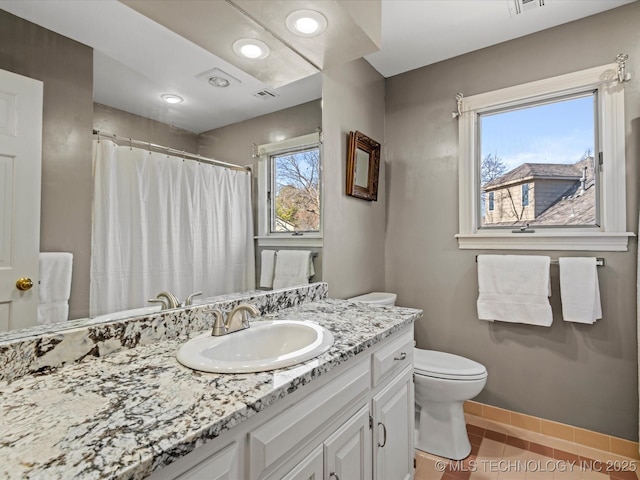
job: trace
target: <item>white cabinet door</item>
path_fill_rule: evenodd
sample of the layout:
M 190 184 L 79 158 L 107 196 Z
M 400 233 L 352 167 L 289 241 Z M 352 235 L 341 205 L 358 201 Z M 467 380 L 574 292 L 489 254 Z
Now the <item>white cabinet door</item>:
M 36 324 L 38 299 L 40 216 L 41 161 L 42 110 L 43 82 L 5 71 L 0 69 L 0 331 L 31 326 Z M 27 290 L 19 290 L 15 281 L 22 277 L 30 279 L 33 287 L 20 285 Z
M 371 476 L 371 467 L 372 463 L 371 454 L 371 433 L 369 427 L 369 407 L 363 407 L 324 442 L 324 453 L 325 467 L 324 472 L 326 480 L 369 480 Z
M 296 467 L 286 474 L 281 480 L 323 480 L 323 446 L 319 445 L 315 450 L 305 457 L 303 461 L 299 463 Z
M 412 478 L 414 451 L 413 445 L 414 429 L 414 398 L 413 369 L 410 367 L 402 371 L 398 378 L 385 387 L 382 391 L 373 398 L 374 436 L 374 479 L 379 480 L 407 480 Z
M 240 449 L 238 444 L 234 442 L 176 478 L 176 480 L 238 480 L 240 477 L 239 469 L 240 455 Z

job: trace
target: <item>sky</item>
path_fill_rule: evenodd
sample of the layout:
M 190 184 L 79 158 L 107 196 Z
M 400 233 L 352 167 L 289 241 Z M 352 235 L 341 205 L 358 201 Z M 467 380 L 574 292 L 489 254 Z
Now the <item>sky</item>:
M 503 160 L 509 171 L 523 163 L 575 163 L 581 158 L 587 149 L 594 151 L 594 96 L 590 95 L 586 97 L 575 98 L 549 104 L 481 116 L 481 159 L 490 153 L 496 155 Z

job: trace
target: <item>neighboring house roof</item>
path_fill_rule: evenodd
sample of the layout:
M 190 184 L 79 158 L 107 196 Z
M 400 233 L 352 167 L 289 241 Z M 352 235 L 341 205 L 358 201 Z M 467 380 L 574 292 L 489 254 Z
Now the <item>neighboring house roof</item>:
M 483 187 L 485 191 L 497 189 L 509 184 L 537 178 L 578 180 L 582 177 L 583 167 L 589 165 L 593 161 L 592 156 L 573 164 L 525 163 L 501 176 L 486 183 Z M 589 171 L 587 175 L 589 178 Z

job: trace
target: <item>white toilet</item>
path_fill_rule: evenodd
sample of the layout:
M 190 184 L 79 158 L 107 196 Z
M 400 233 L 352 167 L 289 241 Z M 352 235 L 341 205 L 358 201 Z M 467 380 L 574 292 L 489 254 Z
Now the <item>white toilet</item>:
M 466 459 L 472 449 L 468 438 L 463 410 L 463 403 L 479 394 L 485 386 L 488 374 L 486 368 L 481 364 L 467 358 L 443 352 L 414 348 L 415 395 L 416 413 L 416 448 L 429 453 L 454 460 Z M 348 299 L 380 305 L 395 305 L 397 294 L 382 292 L 374 292 Z

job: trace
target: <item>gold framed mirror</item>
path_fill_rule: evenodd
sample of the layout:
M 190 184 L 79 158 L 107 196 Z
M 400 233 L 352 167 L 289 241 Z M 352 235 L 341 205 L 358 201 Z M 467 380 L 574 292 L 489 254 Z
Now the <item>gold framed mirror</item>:
M 358 131 L 349 133 L 348 151 L 347 160 L 347 175 L 346 194 L 358 198 L 369 201 L 377 201 L 378 182 L 380 157 L 380 144 L 367 136 Z

